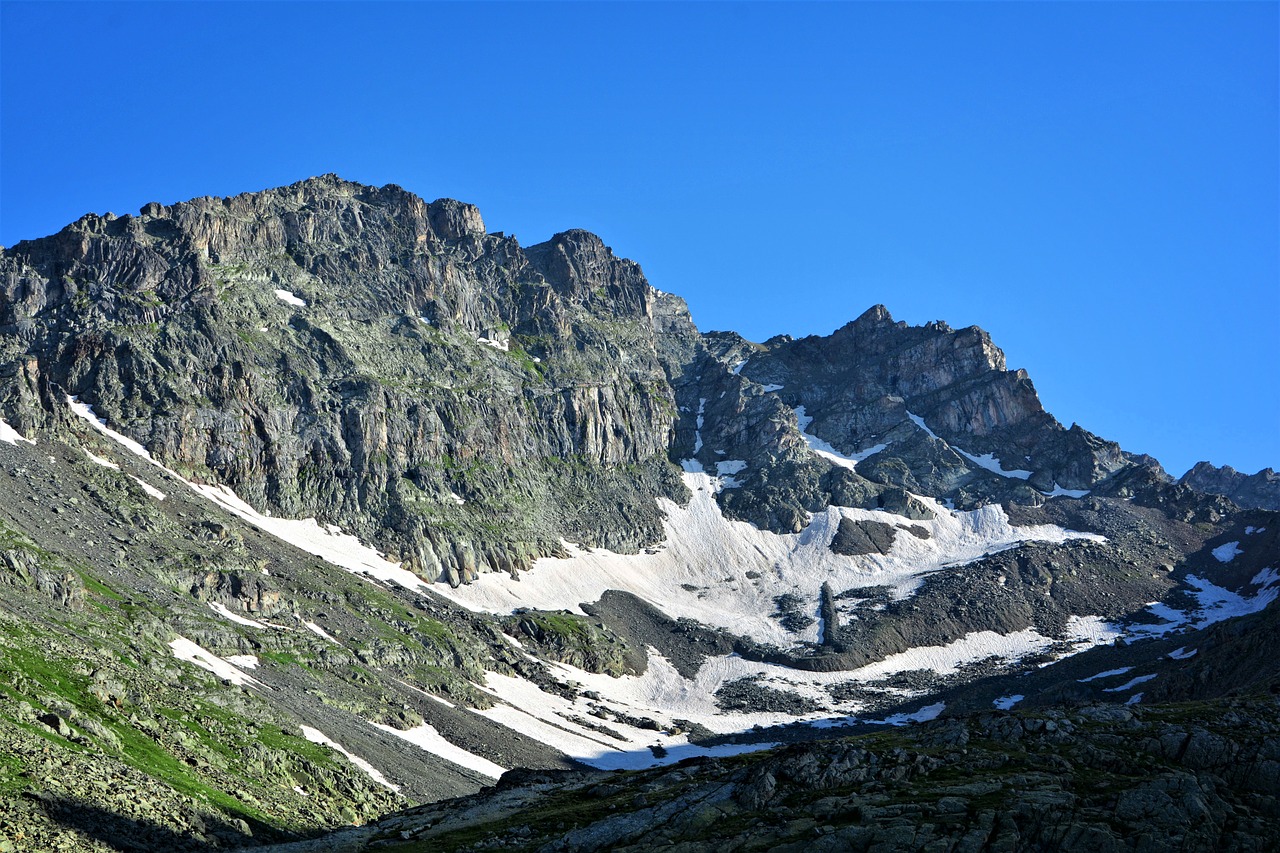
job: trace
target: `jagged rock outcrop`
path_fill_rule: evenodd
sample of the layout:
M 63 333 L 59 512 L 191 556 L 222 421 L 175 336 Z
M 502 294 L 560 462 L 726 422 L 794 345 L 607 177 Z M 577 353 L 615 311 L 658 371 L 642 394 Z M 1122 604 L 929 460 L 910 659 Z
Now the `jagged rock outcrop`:
M 1179 485 L 1184 485 L 1203 493 L 1226 496 L 1242 508 L 1280 510 L 1280 474 L 1270 468 L 1266 468 L 1252 475 L 1247 475 L 1229 466 L 1217 467 L 1206 461 L 1200 461 L 1178 480 Z
M 806 430 L 847 455 L 860 457 L 857 473 L 872 481 L 954 499 L 958 506 L 972 506 L 1003 498 L 1031 504 L 1059 489 L 1086 490 L 1131 467 L 1146 466 L 1164 476 L 1153 459 L 1132 455 L 1074 425 L 1066 430 L 1044 410 L 1025 370 L 1008 371 L 1004 356 L 986 332 L 974 326 L 956 331 L 941 321 L 914 328 L 893 320 L 884 306 L 876 306 L 829 336 L 794 339 L 783 335 L 757 346 L 731 333 L 708 334 L 709 351 L 732 371 L 775 394 L 788 407 L 805 413 Z

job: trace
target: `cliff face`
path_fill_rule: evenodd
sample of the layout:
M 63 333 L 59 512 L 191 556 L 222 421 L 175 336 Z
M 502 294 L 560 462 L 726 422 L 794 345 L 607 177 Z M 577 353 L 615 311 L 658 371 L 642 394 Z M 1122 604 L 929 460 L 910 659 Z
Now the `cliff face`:
M 655 342 L 655 294 L 636 264 L 616 258 L 594 235 L 571 231 L 524 250 L 511 238 L 486 234 L 476 208 L 446 199 L 428 204 L 396 187 L 368 188 L 328 176 L 267 192 L 144 208 L 138 217 L 85 217 L 53 237 L 19 245 L 0 258 L 0 325 L 6 332 L 0 354 L 4 417 L 22 431 L 52 424 L 63 394 L 75 395 L 175 469 L 228 485 L 258 507 L 352 527 L 401 558 L 425 576 L 464 580 L 480 566 L 511 571 L 556 548 L 562 537 L 628 551 L 655 540 L 660 530 L 653 495 L 684 492 L 666 460 L 675 407 Z M 686 311 L 669 304 L 662 313 L 665 327 L 693 329 Z

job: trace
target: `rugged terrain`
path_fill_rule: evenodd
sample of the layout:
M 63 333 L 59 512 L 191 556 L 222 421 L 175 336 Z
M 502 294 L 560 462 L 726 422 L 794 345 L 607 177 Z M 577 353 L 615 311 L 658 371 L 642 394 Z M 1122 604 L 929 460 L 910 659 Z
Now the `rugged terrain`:
M 1280 518 L 1270 470 L 1249 477 L 1202 463 L 1176 483 L 1156 462 L 1054 418 L 982 329 L 904 325 L 878 305 L 828 336 L 751 342 L 731 332 L 699 333 L 685 306 L 587 232 L 569 230 L 533 247 L 486 229 L 474 206 L 321 177 L 267 192 L 144 207 L 137 216 L 88 215 L 55 235 L 0 251 L 0 577 L 0 849 L 172 850 L 294 842 L 306 849 L 356 849 L 375 844 L 600 849 L 701 843 L 713 819 L 727 850 L 819 843 L 834 849 L 1070 846 L 1262 849 L 1275 829 L 1275 599 L 1280 590 Z M 320 842 L 298 839 L 394 813 L 369 829 Z

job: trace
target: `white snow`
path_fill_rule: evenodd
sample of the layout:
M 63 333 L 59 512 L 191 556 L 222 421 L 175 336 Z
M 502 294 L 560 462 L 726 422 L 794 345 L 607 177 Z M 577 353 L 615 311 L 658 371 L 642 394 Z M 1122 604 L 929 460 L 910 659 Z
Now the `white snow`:
M 1152 680 L 1156 678 L 1156 674 L 1137 676 L 1125 683 L 1116 687 L 1108 688 L 1104 688 L 1103 692 L 1124 692 L 1138 685 Z
M 1126 700 L 1125 705 L 1135 705 L 1140 703 L 1144 697 L 1144 693 L 1140 692 L 1133 695 Z
M 908 411 L 907 416 L 913 423 L 927 434 L 932 439 L 946 443 L 945 440 L 942 439 L 928 427 L 923 418 Z
M 259 665 L 259 659 L 254 655 L 234 655 L 225 658 L 226 662 L 240 669 L 256 669 Z
M 1002 467 L 1000 460 L 990 453 L 984 454 L 980 456 L 969 453 L 948 443 L 929 428 L 923 418 L 908 411 L 907 414 L 910 419 L 931 438 L 943 443 L 978 466 L 1004 477 L 1027 480 L 1033 472 L 1019 469 L 1007 470 Z
M 168 644 L 177 659 L 195 664 L 221 678 L 241 686 L 253 686 L 269 689 L 259 681 L 246 674 L 228 660 L 218 657 L 187 638 L 179 636 Z
M 450 498 L 455 504 L 460 506 L 465 504 L 466 500 L 452 491 L 449 492 Z
M 1053 526 L 1013 527 L 998 504 L 967 512 L 949 512 L 927 497 L 920 500 L 935 508 L 936 518 L 919 522 L 877 510 L 831 507 L 813 516 L 811 523 L 799 534 L 774 534 L 747 523 L 725 519 L 715 499 L 716 480 L 704 473 L 685 473 L 684 478 L 692 493 L 691 503 L 683 507 L 663 498 L 665 546 L 653 554 L 621 555 L 602 549 L 584 550 L 566 542 L 569 559 L 543 558 L 520 581 L 505 573 L 485 572 L 475 582 L 453 589 L 438 583 L 433 590 L 471 609 L 505 614 L 520 606 L 551 610 L 565 608 L 581 614 L 580 602 L 595 602 L 606 589 L 631 592 L 676 619 L 683 616 L 765 642 L 788 646 L 799 640 L 817 641 L 817 625 L 798 633 L 787 632 L 772 616 L 775 596 L 792 592 L 811 604 L 816 613 L 820 587 L 825 580 L 837 590 L 889 584 L 900 599 L 912 593 L 926 574 L 945 570 L 1030 541 L 1062 542 L 1079 538 L 1102 539 Z M 842 556 L 828 548 L 842 517 L 925 527 L 931 537 L 897 536 L 889 555 Z
M 1089 677 L 1077 680 L 1080 683 L 1085 683 L 1100 679 L 1106 678 L 1118 675 L 1122 675 L 1132 670 L 1133 667 L 1124 667 L 1116 669 L 1108 670 Z
M 1239 540 L 1226 543 L 1212 550 L 1213 556 L 1219 561 L 1223 563 L 1229 563 L 1237 556 L 1243 553 L 1239 546 Z
M 274 292 L 277 298 L 286 303 L 298 307 L 307 307 L 307 303 L 302 299 L 290 291 L 282 289 L 276 289 Z
M 902 726 L 914 722 L 926 722 L 937 718 L 946 708 L 945 702 L 940 702 L 923 707 L 914 713 L 906 714 L 905 713 L 892 715 L 882 720 L 866 722 L 878 722 L 896 726 Z
M 94 463 L 100 466 L 115 470 L 120 470 L 120 466 L 111 460 L 98 456 L 84 448 L 85 455 Z
M 0 418 L 0 441 L 8 443 L 16 446 L 19 441 L 34 445 L 36 441 L 24 437 L 5 421 Z
M 322 732 L 312 727 L 301 725 L 301 730 L 305 738 L 311 742 L 330 747 L 345 756 L 350 762 L 363 771 L 377 783 L 399 794 L 400 788 L 386 779 L 384 775 L 365 760 L 352 754 L 339 744 L 333 741 Z
M 481 336 L 482 337 L 477 337 L 477 342 L 505 352 L 509 351 L 509 342 Z
M 147 493 L 158 500 L 166 500 L 166 495 L 164 492 L 134 475 L 130 475 L 133 480 Z
M 461 748 L 451 743 L 433 727 L 426 722 L 410 730 L 399 730 L 389 726 L 377 723 L 370 723 L 375 727 L 415 745 L 427 752 L 492 779 L 499 779 L 506 769 L 489 760 Z
M 736 375 L 740 375 L 742 370 L 745 366 L 748 363 L 749 359 L 743 359 L 735 364 L 731 369 L 732 374 Z
M 500 700 L 492 708 L 472 712 L 549 745 L 582 762 L 600 769 L 638 769 L 671 763 L 696 755 L 725 756 L 775 747 L 776 743 L 703 747 L 688 743 L 687 736 L 636 728 L 615 720 L 592 720 L 617 733 L 616 738 L 578 723 L 574 718 L 590 720 L 589 701 L 581 697 L 575 702 L 542 691 L 535 685 L 523 679 L 486 672 L 486 689 Z M 651 652 L 651 668 L 656 664 L 661 671 L 651 683 L 666 684 L 683 681 L 666 660 Z M 615 700 L 598 703 L 634 712 L 649 714 L 646 704 L 632 705 Z M 731 722 L 721 716 L 716 731 L 739 731 L 743 726 L 741 715 Z M 715 707 L 709 693 L 689 697 L 701 707 Z M 553 669 L 579 676 L 596 675 L 555 664 Z M 658 758 L 649 750 L 649 746 L 661 746 L 668 751 L 666 757 Z M 608 675 L 600 675 L 586 684 L 594 689 L 597 679 L 611 680 Z M 627 677 L 632 687 L 643 677 Z M 706 714 L 710 719 L 719 711 Z
M 743 460 L 724 460 L 716 462 L 716 472 L 719 479 L 719 487 L 724 489 L 741 487 L 742 483 L 731 475 L 739 473 L 748 467 L 747 462 Z
M 209 602 L 210 608 L 224 618 L 237 624 L 262 629 L 270 629 L 272 626 L 266 624 L 252 619 L 241 616 L 229 610 L 226 606 L 219 602 Z
M 695 446 L 693 452 L 695 456 L 700 451 L 703 446 L 703 440 L 701 434 L 705 419 L 704 417 L 705 405 L 707 401 L 706 398 L 700 398 L 696 418 Z
M 1245 532 L 1246 535 L 1260 534 L 1266 531 L 1266 527 L 1261 527 L 1247 526 Z
M 321 526 L 314 518 L 302 519 L 287 519 L 262 515 L 225 486 L 189 484 L 197 492 L 258 528 L 305 551 L 359 575 L 366 575 L 378 580 L 396 584 L 413 591 L 427 587 L 425 581 L 399 565 L 386 559 L 374 549 L 361 542 L 357 537 L 344 533 L 335 525 Z
M 1029 478 L 1033 472 L 1020 469 L 1007 470 L 1003 468 L 1000 461 L 991 453 L 975 455 L 956 447 L 952 446 L 955 451 L 980 467 L 1004 477 L 1025 480 Z
M 1063 496 L 1073 498 L 1081 498 L 1090 494 L 1090 490 L 1066 489 L 1060 486 L 1055 482 L 1052 490 L 1048 492 L 1041 492 L 1045 496 L 1051 498 Z
M 1167 654 L 1167 657 L 1173 660 L 1185 660 L 1194 656 L 1198 653 L 1198 649 L 1188 649 L 1185 647 L 1179 647 L 1179 648 Z
M 1258 589 L 1254 595 L 1248 596 L 1222 588 L 1203 578 L 1187 574 L 1185 582 L 1195 589 L 1192 593 L 1199 606 L 1193 610 L 1181 611 L 1156 601 L 1148 605 L 1146 611 L 1166 621 L 1161 624 L 1141 624 L 1128 626 L 1128 633 L 1137 636 L 1161 636 L 1180 629 L 1201 629 L 1225 620 L 1258 612 L 1270 605 L 1280 594 L 1280 573 L 1272 567 L 1257 573 L 1249 583 Z
M 994 707 L 1000 710 L 1010 710 L 1026 697 L 1021 694 L 1014 694 L 1008 696 L 1000 697 L 993 701 Z
M 782 389 L 784 386 L 780 384 L 771 384 L 763 385 L 762 390 L 765 392 L 774 392 Z
M 341 643 L 316 623 L 309 621 L 305 621 L 299 616 L 298 618 L 307 629 L 318 636 L 330 642 L 341 646 Z
M 889 444 L 882 443 L 860 451 L 850 456 L 842 453 L 829 443 L 807 432 L 807 429 L 814 419 L 807 415 L 805 406 L 797 406 L 795 410 L 799 432 L 814 453 L 837 465 L 856 471 L 856 464 L 888 448 Z
M 427 583 L 399 565 L 390 561 L 355 537 L 344 533 L 335 524 L 323 528 L 313 519 L 282 519 L 261 514 L 226 486 L 197 484 L 185 479 L 152 458 L 148 451 L 137 442 L 111 429 L 94 413 L 92 408 L 68 395 L 67 400 L 73 412 L 86 420 L 100 432 L 116 441 L 131 452 L 146 460 L 196 492 L 265 532 L 353 573 L 414 590 L 425 588 Z
M 993 632 L 976 632 L 945 646 L 914 648 L 852 671 L 808 672 L 768 663 L 746 660 L 735 654 L 707 658 L 693 678 L 684 678 L 656 649 L 647 649 L 649 664 L 644 674 L 616 678 L 557 663 L 548 664 L 556 678 L 602 698 L 589 701 L 581 697 L 575 702 L 544 693 L 526 680 L 490 673 L 486 677 L 486 688 L 507 703 L 481 714 L 528 735 L 549 741 L 560 750 L 600 767 L 649 766 L 648 755 L 628 759 L 610 752 L 613 747 L 629 749 L 656 742 L 683 758 L 695 753 L 685 743 L 684 735 L 657 734 L 608 720 L 605 724 L 621 733 L 629 747 L 577 724 L 573 718 L 586 719 L 595 705 L 633 716 L 649 717 L 668 727 L 677 719 L 690 720 L 717 733 L 731 733 L 749 728 L 799 722 L 822 727 L 852 724 L 856 722 L 897 724 L 930 719 L 942 710 L 941 705 L 883 719 L 858 718 L 865 705 L 861 699 L 834 700 L 828 689 L 832 684 L 879 681 L 906 670 L 929 669 L 940 674 L 951 674 L 966 664 L 995 657 L 1007 662 L 1047 649 L 1056 642 L 1030 629 L 1003 636 Z M 798 716 L 778 712 L 721 710 L 715 703 L 715 693 L 726 684 L 743 678 L 814 701 L 822 709 Z M 912 690 L 889 690 L 905 700 L 917 695 Z
M 90 406 L 79 401 L 76 397 L 68 395 L 67 400 L 70 407 L 73 412 L 90 423 L 96 429 L 101 433 L 111 438 L 132 453 L 160 467 L 160 463 L 156 462 L 142 445 L 126 436 L 111 429 L 104 420 L 98 417 Z

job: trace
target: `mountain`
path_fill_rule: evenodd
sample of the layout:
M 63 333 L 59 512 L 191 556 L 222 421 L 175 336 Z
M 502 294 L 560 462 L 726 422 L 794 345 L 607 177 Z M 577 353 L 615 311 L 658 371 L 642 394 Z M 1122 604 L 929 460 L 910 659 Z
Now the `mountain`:
M 1264 469 L 1253 475 L 1246 475 L 1229 466 L 1217 467 L 1206 461 L 1201 461 L 1191 468 L 1179 479 L 1180 483 L 1201 492 L 1226 496 L 1241 507 L 1280 510 L 1280 475 L 1270 468 Z
M 970 836 L 995 818 L 998 789 L 1066 809 L 1034 832 L 1018 823 L 1012 846 L 1121 845 L 1168 837 L 1167 823 L 1233 814 L 1184 836 L 1186 845 L 1249 846 L 1275 826 L 1275 598 L 1280 592 L 1280 519 L 1272 506 L 1236 502 L 1208 471 L 1175 483 L 1154 460 L 1055 419 L 982 329 L 898 323 L 879 305 L 827 336 L 751 342 L 732 332 L 699 332 L 681 298 L 659 291 L 593 234 L 570 230 L 532 247 L 487 229 L 475 207 L 324 176 L 266 192 L 143 207 L 138 216 L 87 215 L 57 234 L 0 251 L 0 583 L 0 798 L 0 849 L 173 850 L 283 843 L 286 849 L 358 849 L 393 838 L 439 850 L 484 843 L 570 849 L 661 846 L 649 832 L 691 785 L 732 793 L 736 849 L 796 842 L 813 832 L 780 810 L 823 801 L 832 850 L 855 842 L 842 828 L 859 813 L 873 826 L 919 825 L 926 812 L 894 810 L 926 783 L 988 787 L 954 794 L 970 818 L 930 818 L 930 843 Z M 1139 803 L 1093 796 L 1073 812 L 1062 792 L 1098 781 L 1154 792 Z M 1202 728 L 1218 739 L 1208 755 L 1173 747 L 1151 762 L 1148 740 L 1195 739 Z M 625 833 L 597 827 L 601 810 L 627 804 Z M 492 828 L 522 808 L 532 828 L 517 837 Z M 783 770 L 856 753 L 837 770 Z M 320 830 L 355 823 L 370 829 L 307 842 Z M 1194 807 L 1180 792 L 1187 782 L 1216 793 Z M 787 804 L 758 786 L 786 777 Z M 947 737 L 985 744 L 972 757 Z M 891 843 L 877 828 L 857 844 Z

